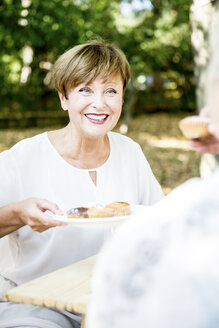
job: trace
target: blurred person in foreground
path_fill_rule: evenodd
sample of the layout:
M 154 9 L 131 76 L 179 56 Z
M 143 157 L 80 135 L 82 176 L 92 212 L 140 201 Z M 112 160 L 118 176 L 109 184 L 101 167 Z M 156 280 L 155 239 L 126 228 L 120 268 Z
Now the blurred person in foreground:
M 152 205 L 164 196 L 139 145 L 129 138 L 111 131 L 119 120 L 121 114 L 124 95 L 130 74 L 129 65 L 123 51 L 103 41 L 94 40 L 74 47 L 60 56 L 54 65 L 51 74 L 51 82 L 58 92 L 63 110 L 68 111 L 70 123 L 65 127 L 58 130 L 46 132 L 21 141 L 8 150 L 0 154 L 0 266 L 0 292 L 95 254 L 99 251 L 104 241 L 105 228 L 91 229 L 74 227 L 74 225 L 62 225 L 46 213 L 47 209 L 56 214 L 60 214 L 60 209 L 64 212 L 73 207 L 79 207 L 91 202 L 105 205 L 109 203 L 119 201 L 133 204 Z M 0 327 L 42 327 L 71 328 L 80 326 L 80 317 L 72 314 L 36 306 L 6 302 L 0 302 Z
M 200 172 L 202 177 L 208 177 L 211 172 L 215 170 L 218 166 L 219 162 L 219 139 L 215 131 L 214 126 L 210 126 L 210 130 L 212 134 L 212 137 L 201 139 L 194 140 L 190 142 L 190 146 L 198 152 L 203 154 L 201 160 L 200 168 Z M 217 0 L 215 3 L 215 12 L 212 18 L 212 22 L 210 32 L 210 56 L 213 52 L 215 55 L 218 51 L 219 37 L 219 1 Z M 217 76 L 217 73 L 219 69 L 216 56 L 214 55 L 212 59 L 212 64 L 210 65 L 208 75 L 210 74 L 213 77 Z M 208 104 L 200 111 L 200 115 L 203 116 L 209 117 L 210 115 L 209 97 L 207 95 L 206 103 Z M 212 92 L 214 92 L 214 88 L 218 87 L 213 85 L 213 87 L 209 82 L 209 78 L 206 87 L 206 95 Z M 217 80 L 212 79 L 213 83 L 218 83 Z
M 207 179 L 193 178 L 175 189 L 158 203 L 151 207 L 134 221 L 130 220 L 122 225 L 116 232 L 114 238 L 106 243 L 98 259 L 94 274 L 92 298 L 88 309 L 87 320 L 87 328 L 130 328 L 134 327 L 165 328 L 214 328 L 219 327 L 219 167 Z M 207 88 L 210 117 L 212 118 L 212 130 L 217 138 L 219 138 L 219 51 L 214 51 L 209 68 Z

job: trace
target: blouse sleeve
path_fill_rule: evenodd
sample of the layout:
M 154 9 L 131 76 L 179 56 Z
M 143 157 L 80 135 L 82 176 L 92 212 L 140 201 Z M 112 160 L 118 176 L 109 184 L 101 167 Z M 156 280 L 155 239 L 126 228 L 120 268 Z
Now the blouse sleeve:
M 145 205 L 151 205 L 157 202 L 164 197 L 164 195 L 161 187 L 154 175 L 150 166 L 139 144 L 135 144 L 137 145 L 137 156 L 139 173 L 138 175 L 139 179 L 140 193 L 140 204 Z
M 19 180 L 17 172 L 16 162 L 12 155 L 11 151 L 6 150 L 0 154 L 0 206 L 3 206 L 15 201 L 19 200 L 19 189 L 20 187 Z

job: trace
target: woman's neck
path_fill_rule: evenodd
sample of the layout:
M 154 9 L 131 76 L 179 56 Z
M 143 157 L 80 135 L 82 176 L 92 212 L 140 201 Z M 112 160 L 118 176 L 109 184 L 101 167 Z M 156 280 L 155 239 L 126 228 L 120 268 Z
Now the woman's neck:
M 101 166 L 108 159 L 110 152 L 110 144 L 107 135 L 97 139 L 84 137 L 82 138 L 78 137 L 76 133 L 69 128 L 69 125 L 64 128 L 59 130 L 51 131 L 48 134 L 50 141 L 61 156 L 65 160 L 70 164 L 75 167 L 86 169 L 92 169 Z

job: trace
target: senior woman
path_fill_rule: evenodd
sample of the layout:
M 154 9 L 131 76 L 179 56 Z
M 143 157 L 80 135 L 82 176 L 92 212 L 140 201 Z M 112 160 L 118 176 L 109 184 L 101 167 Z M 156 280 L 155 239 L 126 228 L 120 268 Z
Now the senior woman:
M 154 176 L 140 146 L 130 138 L 111 131 L 115 126 L 121 114 L 124 94 L 130 76 L 129 65 L 125 56 L 120 49 L 104 42 L 94 40 L 72 48 L 58 58 L 51 72 L 51 82 L 58 92 L 63 110 L 68 111 L 70 124 L 61 129 L 43 133 L 22 141 L 0 155 L 0 222 L 1 239 L 0 246 L 1 257 L 0 262 L 0 271 L 2 282 L 2 290 L 15 286 L 92 255 L 98 252 L 104 240 L 104 231 L 100 229 L 82 229 L 69 225 L 62 226 L 44 213 L 48 209 L 55 213 L 90 202 L 106 204 L 111 202 L 120 201 L 136 204 L 152 205 L 163 197 L 161 188 Z M 38 307 L 1 302 L 0 307 L 0 327 L 17 327 L 25 325 L 29 327 L 78 327 L 81 320 L 67 318 L 65 313 Z

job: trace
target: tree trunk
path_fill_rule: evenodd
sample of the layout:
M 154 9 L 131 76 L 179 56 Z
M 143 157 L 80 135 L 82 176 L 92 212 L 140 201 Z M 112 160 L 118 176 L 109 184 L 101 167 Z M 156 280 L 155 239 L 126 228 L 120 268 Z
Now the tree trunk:
M 193 48 L 194 54 L 195 73 L 196 93 L 196 99 L 198 113 L 205 105 L 206 103 L 206 94 L 205 85 L 207 64 L 208 64 L 210 52 L 209 51 L 210 47 L 209 40 L 209 36 L 211 25 L 211 23 L 214 11 L 213 1 L 207 0 L 193 0 L 191 7 L 190 14 L 190 18 L 192 29 L 192 33 L 191 40 Z

